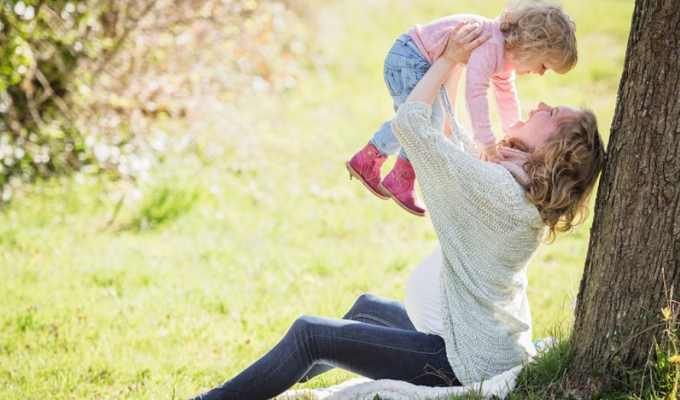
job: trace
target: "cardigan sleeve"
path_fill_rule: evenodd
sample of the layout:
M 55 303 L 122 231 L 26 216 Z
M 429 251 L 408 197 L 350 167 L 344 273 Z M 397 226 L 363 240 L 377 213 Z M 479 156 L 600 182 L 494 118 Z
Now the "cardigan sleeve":
M 523 189 L 506 168 L 501 165 L 480 161 L 470 156 L 432 127 L 430 120 L 432 109 L 426 103 L 410 102 L 401 106 L 392 122 L 392 129 L 409 156 L 415 170 L 431 221 L 442 248 L 441 291 L 441 312 L 448 359 L 457 377 L 465 384 L 481 381 L 521 363 L 528 357 L 525 348 L 531 348 L 531 319 L 526 300 L 526 267 L 541 240 L 540 216 L 536 208 L 527 200 Z
M 392 129 L 407 153 L 411 162 L 417 170 L 419 181 L 437 183 L 451 182 L 442 188 L 451 186 L 466 187 L 471 191 L 478 192 L 486 197 L 493 196 L 502 197 L 502 193 L 506 192 L 509 176 L 511 185 L 518 185 L 507 170 L 502 166 L 492 163 L 480 161 L 465 152 L 445 138 L 442 133 L 433 128 L 430 121 L 432 109 L 429 105 L 421 102 L 404 103 L 399 109 L 395 118 L 392 122 Z M 451 191 L 457 193 L 462 192 L 456 189 Z
M 479 154 L 479 149 L 473 139 L 471 135 L 463 126 L 459 124 L 459 131 L 461 138 L 461 142 L 463 147 L 463 151 L 467 154 L 473 157 L 477 158 Z
M 408 154 L 417 176 L 425 203 L 428 207 L 433 223 L 447 225 L 451 219 L 464 214 L 475 215 L 475 220 L 484 225 L 493 226 L 497 234 L 514 231 L 519 223 L 535 223 L 538 212 L 534 206 L 527 207 L 528 202 L 523 189 L 506 168 L 498 164 L 481 161 L 463 151 L 460 147 L 446 139 L 443 134 L 432 127 L 430 119 L 432 107 L 422 102 L 409 102 L 401 106 L 392 122 L 392 130 Z

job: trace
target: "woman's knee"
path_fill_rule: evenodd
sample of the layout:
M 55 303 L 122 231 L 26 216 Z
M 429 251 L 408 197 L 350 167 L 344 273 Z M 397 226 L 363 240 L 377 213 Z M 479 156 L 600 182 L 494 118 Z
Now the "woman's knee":
M 292 325 L 290 329 L 291 332 L 300 333 L 309 331 L 311 327 L 315 326 L 317 322 L 318 317 L 307 315 L 302 315 L 295 320 Z
M 310 362 L 310 366 L 318 361 L 318 359 L 328 344 L 328 339 L 337 336 L 338 328 L 336 321 L 340 320 L 307 315 L 303 315 L 295 320 L 283 341 L 287 342 L 293 348 L 295 348 L 299 355 L 303 357 Z
M 347 320 L 354 320 L 358 315 L 368 313 L 373 309 L 376 304 L 380 303 L 380 297 L 372 294 L 365 293 L 358 297 L 354 304 L 343 318 Z

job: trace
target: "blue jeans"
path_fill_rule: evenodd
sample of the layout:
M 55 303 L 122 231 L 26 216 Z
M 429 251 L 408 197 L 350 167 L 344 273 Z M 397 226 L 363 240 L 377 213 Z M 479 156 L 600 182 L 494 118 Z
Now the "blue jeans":
M 393 107 L 396 112 L 405 101 L 408 96 L 432 65 L 424 57 L 408 34 L 403 34 L 396 41 L 388 53 L 384 63 L 384 77 L 388 90 L 394 101 Z M 389 156 L 394 155 L 399 151 L 399 157 L 408 160 L 407 154 L 403 149 L 391 129 L 392 118 L 383 123 L 379 129 L 374 134 L 370 142 L 374 145 L 381 154 Z M 431 118 L 432 126 L 436 129 L 443 130 L 445 120 L 441 97 L 445 95 L 445 90 L 442 88 L 432 107 L 433 111 Z
M 297 319 L 282 340 L 260 359 L 232 379 L 193 400 L 268 400 L 297 384 L 336 367 L 373 379 L 393 379 L 426 386 L 460 386 L 447 359 L 443 337 L 418 332 L 409 319 L 403 303 L 372 295 L 361 295 L 343 320 L 308 316 L 303 316 Z

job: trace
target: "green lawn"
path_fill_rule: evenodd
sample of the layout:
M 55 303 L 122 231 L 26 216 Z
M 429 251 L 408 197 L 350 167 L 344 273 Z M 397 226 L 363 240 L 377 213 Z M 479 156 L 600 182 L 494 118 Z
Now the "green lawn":
M 412 24 L 426 22 L 449 13 L 470 12 L 493 16 L 502 10 L 505 0 L 470 0 L 463 5 L 435 2 L 330 0 L 316 12 L 311 28 L 324 49 L 308 78 L 284 95 L 242 94 L 236 104 L 219 105 L 187 124 L 192 144 L 189 151 L 169 158 L 139 190 L 123 183 L 101 182 L 85 177 L 53 181 L 19 193 L 0 216 L 0 399 L 68 399 L 97 398 L 163 399 L 186 398 L 218 384 L 247 366 L 276 342 L 299 314 L 341 317 L 359 294 L 367 292 L 400 299 L 411 270 L 437 243 L 428 219 L 413 217 L 391 203 L 377 200 L 357 182 L 349 180 L 343 163 L 367 141 L 375 128 L 392 115 L 390 99 L 382 81 L 382 60 L 395 38 Z M 541 100 L 551 104 L 584 105 L 595 109 L 602 133 L 607 135 L 613 114 L 632 10 L 633 0 L 563 0 L 578 27 L 579 65 L 570 74 L 519 78 L 517 83 L 524 114 Z M 546 329 L 569 320 L 587 248 L 588 225 L 570 236 L 542 248 L 530 266 L 529 276 L 535 338 L 546 335 Z M 327 385 L 346 379 L 351 375 L 336 371 L 314 381 L 310 385 Z M 461 121 L 467 120 L 461 107 Z

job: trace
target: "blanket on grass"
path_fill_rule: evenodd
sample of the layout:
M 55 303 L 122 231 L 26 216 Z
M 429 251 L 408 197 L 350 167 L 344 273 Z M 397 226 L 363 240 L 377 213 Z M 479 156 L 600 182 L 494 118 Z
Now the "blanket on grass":
M 356 378 L 328 388 L 291 390 L 277 396 L 276 400 L 373 400 L 376 396 L 380 399 L 387 400 L 441 400 L 476 392 L 481 398 L 486 399 L 496 396 L 502 399 L 515 388 L 517 377 L 523 366 L 517 366 L 486 381 L 465 386 L 457 387 L 432 387 L 418 386 L 401 381 L 389 380 L 378 380 L 374 381 L 366 378 Z

